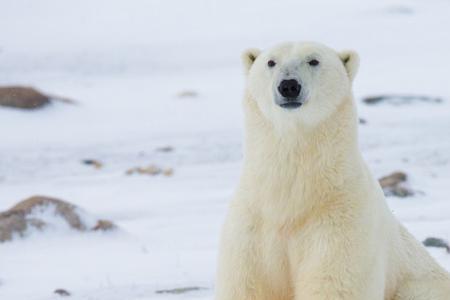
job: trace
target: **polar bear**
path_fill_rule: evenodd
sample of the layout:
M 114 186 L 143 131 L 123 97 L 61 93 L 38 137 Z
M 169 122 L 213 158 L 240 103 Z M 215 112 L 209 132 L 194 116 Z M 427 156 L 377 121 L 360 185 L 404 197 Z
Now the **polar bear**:
M 358 149 L 357 136 L 357 116 L 352 93 L 352 83 L 359 65 L 358 55 L 352 51 L 337 52 L 321 44 L 308 43 L 286 43 L 264 52 L 254 49 L 242 54 L 247 77 L 247 83 L 244 101 L 246 133 L 243 168 L 237 191 L 231 203 L 222 234 L 216 288 L 217 300 L 396 300 L 450 300 L 450 275 L 436 263 L 426 250 L 391 214 L 379 184 L 370 173 Z

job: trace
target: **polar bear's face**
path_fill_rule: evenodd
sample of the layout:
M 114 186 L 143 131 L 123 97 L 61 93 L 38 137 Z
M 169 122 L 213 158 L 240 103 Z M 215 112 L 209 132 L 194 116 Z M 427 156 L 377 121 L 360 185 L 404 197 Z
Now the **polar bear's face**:
M 243 60 L 247 75 L 247 89 L 251 96 L 257 103 L 264 116 L 277 125 L 290 124 L 316 125 L 329 116 L 335 111 L 342 101 L 346 101 L 351 94 L 351 84 L 357 70 L 359 62 L 357 54 L 351 51 L 339 53 L 325 46 L 314 43 L 287 43 L 264 52 L 254 49 L 246 51 L 243 55 Z

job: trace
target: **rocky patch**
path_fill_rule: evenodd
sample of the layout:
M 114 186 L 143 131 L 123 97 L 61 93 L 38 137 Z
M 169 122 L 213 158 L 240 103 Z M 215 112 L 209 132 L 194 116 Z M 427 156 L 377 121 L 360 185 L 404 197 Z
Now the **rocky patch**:
M 54 219 L 61 220 L 70 228 L 82 232 L 90 231 L 109 230 L 115 229 L 116 225 L 107 220 L 96 219 L 90 216 L 84 211 L 78 207 L 70 203 L 58 199 L 42 196 L 34 196 L 20 202 L 8 210 L 0 213 L 0 242 L 10 241 L 16 236 L 24 237 L 30 229 L 44 230 L 48 227 L 55 226 Z

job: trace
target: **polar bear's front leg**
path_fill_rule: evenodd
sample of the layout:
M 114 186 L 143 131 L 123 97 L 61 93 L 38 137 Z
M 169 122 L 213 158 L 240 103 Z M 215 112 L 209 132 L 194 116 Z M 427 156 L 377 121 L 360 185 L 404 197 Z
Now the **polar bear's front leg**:
M 265 299 L 264 292 L 264 286 L 261 286 L 261 281 L 257 277 L 262 275 L 258 270 L 258 248 L 256 245 L 256 236 L 252 231 L 250 224 L 242 224 L 242 221 L 233 218 L 232 212 L 226 220 L 222 234 L 221 241 L 218 265 L 218 271 L 216 283 L 216 300 L 258 300 Z
M 300 248 L 298 243 L 305 243 L 305 240 L 293 242 L 290 246 L 290 255 L 296 271 L 294 278 L 295 300 L 383 300 L 385 295 L 384 259 L 383 248 L 368 242 L 373 240 L 369 232 L 363 232 L 356 226 L 346 233 L 342 228 L 336 232 L 332 230 L 326 231 L 317 229 L 317 235 L 308 240 L 309 245 L 305 254 L 300 256 L 295 251 Z

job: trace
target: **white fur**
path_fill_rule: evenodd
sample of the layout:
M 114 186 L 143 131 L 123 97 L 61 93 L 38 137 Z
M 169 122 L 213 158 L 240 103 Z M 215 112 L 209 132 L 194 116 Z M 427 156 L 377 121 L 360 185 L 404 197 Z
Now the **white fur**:
M 254 49 L 242 55 L 248 80 L 244 104 L 246 119 L 246 135 L 242 175 L 225 223 L 222 235 L 216 293 L 216 300 L 285 300 L 289 299 L 304 300 L 446 300 L 450 299 L 450 277 L 429 255 L 422 245 L 394 218 L 386 204 L 378 182 L 374 180 L 360 154 L 357 144 L 357 119 L 351 86 L 358 67 L 358 55 L 350 50 L 340 53 L 317 43 L 289 43 L 261 53 Z M 301 80 L 305 103 L 299 108 L 288 110 L 275 104 L 276 86 L 286 70 L 291 70 Z M 321 63 L 313 68 L 306 63 L 314 55 Z M 268 59 L 277 63 L 272 69 L 267 66 Z

